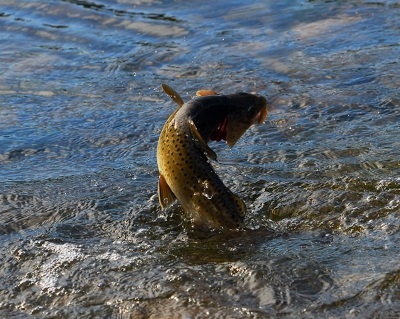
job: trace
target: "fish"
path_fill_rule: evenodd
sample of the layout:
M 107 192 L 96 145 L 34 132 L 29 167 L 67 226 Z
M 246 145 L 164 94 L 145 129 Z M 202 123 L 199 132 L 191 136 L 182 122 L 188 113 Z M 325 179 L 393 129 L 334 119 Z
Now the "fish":
M 242 199 L 226 187 L 211 165 L 211 161 L 217 161 L 217 154 L 209 147 L 208 142 L 224 140 L 231 148 L 250 126 L 256 123 L 263 123 L 267 115 L 267 101 L 265 97 L 257 94 L 241 92 L 227 95 L 223 95 L 211 90 L 200 90 L 196 92 L 196 97 L 185 103 L 180 95 L 168 85 L 162 84 L 163 91 L 179 106 L 170 116 L 163 127 L 160 134 L 157 147 L 157 162 L 159 171 L 158 190 L 159 203 L 162 209 L 166 209 L 177 200 L 192 221 L 192 227 L 200 229 L 237 229 L 242 225 L 246 214 L 246 206 Z

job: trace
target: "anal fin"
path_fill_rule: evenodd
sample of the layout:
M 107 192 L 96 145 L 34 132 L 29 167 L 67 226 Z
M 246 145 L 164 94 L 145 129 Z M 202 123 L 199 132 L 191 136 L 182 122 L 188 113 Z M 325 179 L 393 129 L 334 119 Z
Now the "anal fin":
M 158 191 L 159 201 L 162 208 L 164 209 L 168 207 L 175 201 L 176 197 L 170 188 L 165 179 L 163 175 L 160 174 L 159 178 L 158 187 Z

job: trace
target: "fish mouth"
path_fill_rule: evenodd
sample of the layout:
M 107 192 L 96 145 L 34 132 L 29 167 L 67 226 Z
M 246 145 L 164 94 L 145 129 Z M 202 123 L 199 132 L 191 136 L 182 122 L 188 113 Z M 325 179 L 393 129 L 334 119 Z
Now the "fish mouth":
M 223 140 L 227 141 L 228 131 L 228 117 L 225 117 L 220 123 L 217 128 L 213 131 L 209 139 L 209 140 L 214 141 L 219 141 Z M 251 119 L 249 124 L 245 125 L 246 127 L 240 135 L 238 136 L 242 135 L 245 130 L 250 126 L 255 123 L 262 124 L 264 121 L 267 115 L 267 109 L 266 105 L 261 108 L 261 110 L 252 118 Z
M 226 140 L 227 134 L 228 123 L 228 119 L 226 116 L 224 119 L 219 125 L 215 131 L 211 134 L 210 139 L 212 141 L 217 141 Z
M 225 140 L 231 148 L 236 142 L 250 126 L 257 123 L 262 125 L 267 115 L 267 103 L 266 98 L 262 96 L 256 95 L 256 100 L 254 104 L 250 106 L 248 110 L 244 110 L 241 112 L 235 112 L 224 117 L 218 125 L 217 127 L 211 134 L 206 142 L 211 141 L 218 141 Z M 258 111 L 254 116 L 254 111 L 258 110 Z
M 263 123 L 266 117 L 268 112 L 267 113 L 267 108 L 266 106 L 262 106 L 264 107 L 257 113 L 253 119 L 252 123 L 256 123 L 261 124 Z

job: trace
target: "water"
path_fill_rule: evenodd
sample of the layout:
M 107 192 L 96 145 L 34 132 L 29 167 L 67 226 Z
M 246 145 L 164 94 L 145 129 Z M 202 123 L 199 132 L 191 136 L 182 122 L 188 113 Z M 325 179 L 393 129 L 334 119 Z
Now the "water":
M 400 61 L 400 4 L 394 1 L 257 1 L 250 4 L 242 0 L 214 2 L 145 0 L 131 1 L 2 1 L 0 5 L 0 244 L 0 317 L 13 318 L 399 318 L 400 314 L 400 139 Z M 201 87 L 229 93 L 240 90 L 261 93 L 270 100 L 268 120 L 264 125 L 252 127 L 231 151 L 223 144 L 211 144 L 221 160 L 215 169 L 228 186 L 245 200 L 249 210 L 243 231 L 202 237 L 185 229 L 178 204 L 166 212 L 161 212 L 156 194 L 158 173 L 155 156 L 159 131 L 176 105 L 160 90 L 161 82 L 174 87 L 187 100 Z

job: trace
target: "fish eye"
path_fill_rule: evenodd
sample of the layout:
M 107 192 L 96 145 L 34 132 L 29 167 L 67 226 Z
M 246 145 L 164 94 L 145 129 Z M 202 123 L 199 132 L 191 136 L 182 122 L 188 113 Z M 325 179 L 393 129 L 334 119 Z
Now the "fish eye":
M 255 106 L 254 105 L 250 105 L 247 110 L 248 113 L 250 114 L 255 113 Z

